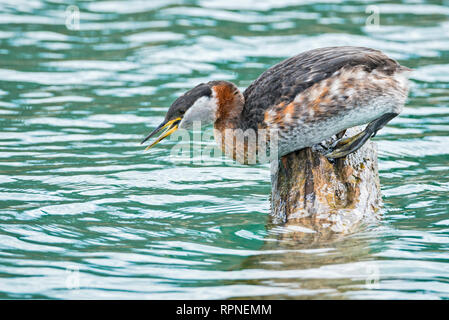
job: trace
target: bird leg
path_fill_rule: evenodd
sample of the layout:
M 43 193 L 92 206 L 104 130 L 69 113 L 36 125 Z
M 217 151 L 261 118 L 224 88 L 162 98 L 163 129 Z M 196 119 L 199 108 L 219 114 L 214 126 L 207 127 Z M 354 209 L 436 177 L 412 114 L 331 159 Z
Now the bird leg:
M 329 152 L 324 155 L 328 158 L 332 158 L 334 159 L 343 157 L 358 150 L 359 148 L 363 146 L 370 137 L 374 137 L 376 135 L 377 131 L 384 127 L 388 122 L 398 115 L 397 113 L 387 113 L 369 123 L 365 129 L 365 130 L 351 137 L 337 141 L 330 149 Z
M 346 133 L 347 129 L 344 129 L 344 130 L 336 134 L 337 139 L 341 139 L 344 135 Z
M 344 130 L 340 132 L 328 139 L 324 140 L 319 143 L 312 146 L 312 150 L 320 153 L 324 155 L 330 152 L 330 148 L 335 147 L 336 143 L 341 140 L 341 139 L 344 135 L 345 134 L 347 129 L 344 129 Z

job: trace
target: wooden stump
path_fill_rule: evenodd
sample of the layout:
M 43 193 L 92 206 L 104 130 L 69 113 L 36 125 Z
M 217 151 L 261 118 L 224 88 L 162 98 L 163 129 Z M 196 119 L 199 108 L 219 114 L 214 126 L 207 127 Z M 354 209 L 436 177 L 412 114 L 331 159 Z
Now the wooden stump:
M 348 233 L 367 218 L 374 217 L 381 206 L 381 197 L 377 161 L 377 147 L 374 142 L 369 141 L 356 152 L 351 154 L 332 163 L 319 152 L 308 148 L 286 155 L 279 162 L 278 166 L 272 173 L 271 213 L 273 223 L 283 223 L 287 226 L 298 231 L 301 237 L 306 234 L 327 238 L 335 233 Z M 352 136 L 361 131 L 364 127 L 355 127 L 347 130 L 344 137 Z M 324 143 L 329 145 L 336 139 L 334 138 Z

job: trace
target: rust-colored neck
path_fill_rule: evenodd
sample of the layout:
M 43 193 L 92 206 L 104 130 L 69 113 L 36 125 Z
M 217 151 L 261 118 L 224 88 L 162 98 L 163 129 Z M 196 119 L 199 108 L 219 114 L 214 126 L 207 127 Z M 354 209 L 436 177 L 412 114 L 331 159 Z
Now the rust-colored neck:
M 212 88 L 215 92 L 217 101 L 217 106 L 216 119 L 214 125 L 215 129 L 219 130 L 221 132 L 227 129 L 234 129 L 239 128 L 240 123 L 240 119 L 243 108 L 244 102 L 244 98 L 242 94 L 238 88 L 232 83 L 222 81 L 224 82 L 219 82 Z
M 241 116 L 244 104 L 244 99 L 243 95 L 235 85 L 229 82 L 218 82 L 212 87 L 216 94 L 217 104 L 216 120 L 214 124 L 215 134 L 214 134 L 216 142 L 220 145 L 224 153 L 228 156 L 234 159 L 238 158 L 236 144 L 234 137 L 235 131 L 237 129 L 241 129 Z

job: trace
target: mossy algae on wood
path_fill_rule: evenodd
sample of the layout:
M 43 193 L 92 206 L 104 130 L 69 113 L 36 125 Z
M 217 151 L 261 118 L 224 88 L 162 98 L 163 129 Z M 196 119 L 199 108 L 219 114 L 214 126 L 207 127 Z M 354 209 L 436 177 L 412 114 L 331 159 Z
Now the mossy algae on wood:
M 302 230 L 306 233 L 325 234 L 349 232 L 366 219 L 375 217 L 381 206 L 381 198 L 377 159 L 377 145 L 370 140 L 360 149 L 344 158 L 331 162 L 317 150 L 306 148 L 289 154 L 283 157 L 272 175 L 271 213 L 273 222 L 282 223 Z M 346 130 L 344 137 L 352 136 L 361 131 L 364 127 L 357 127 Z M 323 143 L 329 145 L 333 143 L 335 138 Z

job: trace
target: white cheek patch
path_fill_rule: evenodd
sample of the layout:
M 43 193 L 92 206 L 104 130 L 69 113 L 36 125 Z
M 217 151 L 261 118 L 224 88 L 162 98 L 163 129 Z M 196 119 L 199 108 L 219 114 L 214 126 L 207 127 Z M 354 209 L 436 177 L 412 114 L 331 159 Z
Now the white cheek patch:
M 200 97 L 186 112 L 183 118 L 180 123 L 179 128 L 191 128 L 194 122 L 201 122 L 201 126 L 203 126 L 215 122 L 216 118 L 217 104 L 217 99 L 213 97 Z

